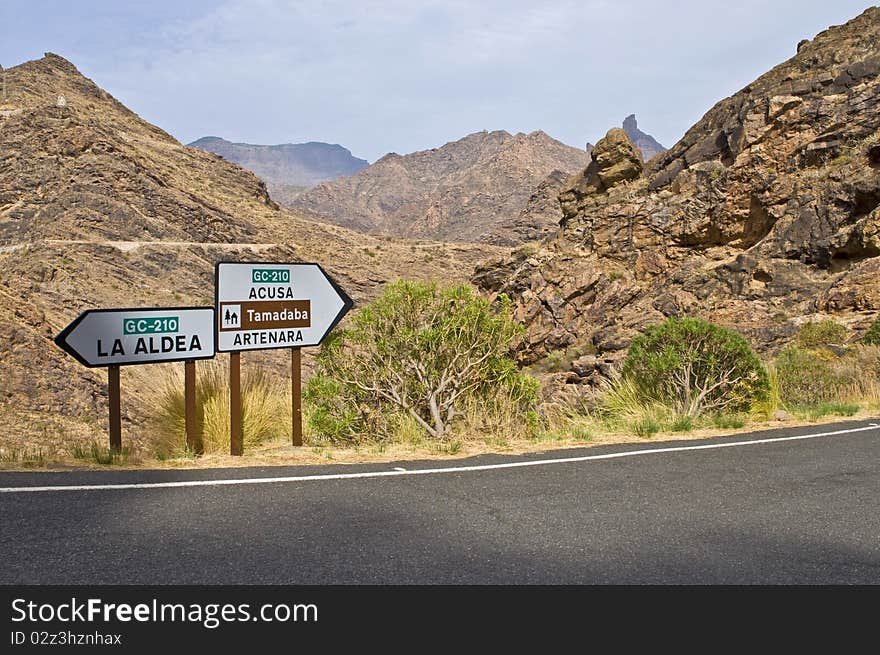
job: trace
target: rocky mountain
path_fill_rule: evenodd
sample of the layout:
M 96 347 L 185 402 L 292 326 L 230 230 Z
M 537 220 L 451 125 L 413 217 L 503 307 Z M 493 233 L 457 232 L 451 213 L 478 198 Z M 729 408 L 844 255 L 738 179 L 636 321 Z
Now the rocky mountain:
M 257 145 L 231 142 L 219 137 L 207 136 L 192 142 L 188 146 L 214 153 L 252 172 L 266 183 L 270 196 L 279 203 L 289 205 L 300 193 L 322 182 L 357 173 L 368 165 L 367 161 L 353 156 L 349 150 L 339 145 L 316 142 L 274 145 Z
M 0 448 L 21 443 L 50 450 L 67 435 L 83 433 L 101 438 L 102 423 L 106 423 L 106 376 L 102 370 L 86 370 L 52 344 L 52 337 L 85 308 L 208 305 L 213 303 L 213 264 L 220 259 L 245 260 L 317 261 L 360 303 L 374 295 L 384 282 L 402 277 L 460 280 L 492 247 L 399 242 L 351 232 L 343 228 L 314 222 L 279 208 L 256 176 L 216 155 L 184 146 L 119 103 L 60 56 L 47 54 L 44 58 L 7 69 L 7 98 L 0 108 L 0 417 L 5 421 Z M 155 388 L 153 367 L 128 367 L 123 377 L 126 433 L 143 418 L 145 400 Z M 249 355 L 250 359 L 286 369 L 286 364 L 268 352 Z
M 558 199 L 558 195 L 564 184 L 572 174 L 554 169 L 534 190 L 523 208 L 514 216 L 505 219 L 491 229 L 478 237 L 476 241 L 498 245 L 511 246 L 548 237 L 558 230 L 562 214 Z
M 547 185 L 583 168 L 589 160 L 587 152 L 562 144 L 541 131 L 512 135 L 503 131 L 473 133 L 445 146 L 402 156 L 392 152 L 353 176 L 322 184 L 296 198 L 292 206 L 329 222 L 365 232 L 450 241 L 484 241 L 509 244 L 555 229 L 562 215 L 558 207 L 542 205 L 540 198 L 531 199 L 535 195 L 546 194 Z M 520 221 L 523 229 L 507 234 L 498 230 L 505 221 Z M 522 214 L 530 204 L 538 203 L 538 213 Z
M 568 367 L 556 376 L 563 390 L 576 392 L 579 384 L 595 382 L 619 359 L 637 331 L 673 315 L 697 315 L 742 331 L 758 349 L 771 352 L 789 340 L 802 322 L 831 315 L 860 331 L 880 312 L 880 58 L 880 8 L 871 8 L 845 25 L 833 27 L 798 45 L 797 54 L 712 108 L 673 147 L 645 164 L 624 130 L 613 129 L 594 148 L 588 168 L 568 181 L 560 196 L 564 216 L 560 233 L 539 247 L 519 250 L 515 255 L 482 267 L 474 279 L 486 292 L 505 292 L 515 300 L 516 314 L 527 330 L 518 355 L 524 363 L 536 362 L 554 351 L 566 351 Z
M 622 128 L 632 142 L 641 153 L 645 163 L 656 155 L 668 150 L 663 146 L 652 136 L 639 130 L 635 114 L 631 114 L 623 120 Z

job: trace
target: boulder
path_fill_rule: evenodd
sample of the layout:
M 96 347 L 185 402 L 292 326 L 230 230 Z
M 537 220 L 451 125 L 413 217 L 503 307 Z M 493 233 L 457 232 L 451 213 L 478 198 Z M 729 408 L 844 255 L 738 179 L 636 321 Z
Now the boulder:
M 642 174 L 643 166 L 641 154 L 622 128 L 612 128 L 596 145 L 591 152 L 591 162 L 583 172 L 575 176 L 561 192 L 561 196 L 571 193 L 574 197 L 603 193 L 619 183 L 635 180 Z

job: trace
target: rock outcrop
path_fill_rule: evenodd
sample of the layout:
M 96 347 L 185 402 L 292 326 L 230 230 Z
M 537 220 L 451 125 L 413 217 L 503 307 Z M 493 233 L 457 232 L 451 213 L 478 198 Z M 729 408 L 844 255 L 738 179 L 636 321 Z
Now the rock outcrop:
M 570 174 L 584 167 L 590 159 L 587 152 L 562 144 L 541 131 L 512 135 L 502 131 L 475 133 L 439 148 L 405 155 L 390 153 L 354 176 L 322 184 L 296 198 L 292 207 L 323 220 L 365 232 L 416 238 L 429 238 L 450 241 L 486 241 L 494 243 L 511 243 L 556 229 L 561 214 L 557 207 L 541 205 L 540 196 L 553 181 L 568 175 L 554 175 L 554 171 Z M 504 233 L 502 225 L 512 220 L 515 224 L 509 233 Z M 528 211 L 530 203 L 537 210 L 533 215 Z
M 619 183 L 632 181 L 640 177 L 643 167 L 641 154 L 630 140 L 625 131 L 619 128 L 612 128 L 596 145 L 591 152 L 591 161 L 587 168 L 561 189 L 559 198 L 564 213 L 570 213 L 571 203 L 582 197 L 606 193 Z
M 637 179 L 624 141 L 613 129 L 603 147 L 612 155 L 594 154 L 591 164 L 560 195 L 564 216 L 560 233 L 537 248 L 480 268 L 473 280 L 487 292 L 505 292 L 515 300 L 516 315 L 528 328 L 518 355 L 524 363 L 534 362 L 557 350 L 593 349 L 594 362 L 614 362 L 639 330 L 668 316 L 694 314 L 739 329 L 761 350 L 773 350 L 787 341 L 803 321 L 830 313 L 860 331 L 880 312 L 880 241 L 880 110 L 880 9 L 873 7 L 845 25 L 828 29 L 800 46 L 796 55 L 732 96 L 718 103 L 669 150 L 653 158 Z M 596 379 L 582 362 L 563 374 L 572 382 Z

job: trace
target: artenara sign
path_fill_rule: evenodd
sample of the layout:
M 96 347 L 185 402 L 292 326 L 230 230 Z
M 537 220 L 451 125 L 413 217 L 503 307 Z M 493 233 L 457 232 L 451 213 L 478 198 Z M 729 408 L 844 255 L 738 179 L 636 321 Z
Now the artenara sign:
M 215 355 L 214 308 L 170 307 L 158 309 L 94 309 L 83 312 L 55 338 L 55 343 L 87 367 L 99 367 L 211 358 Z
M 217 348 L 220 352 L 297 347 L 318 345 L 352 306 L 353 302 L 317 264 L 219 262 L 216 266 L 216 305 Z

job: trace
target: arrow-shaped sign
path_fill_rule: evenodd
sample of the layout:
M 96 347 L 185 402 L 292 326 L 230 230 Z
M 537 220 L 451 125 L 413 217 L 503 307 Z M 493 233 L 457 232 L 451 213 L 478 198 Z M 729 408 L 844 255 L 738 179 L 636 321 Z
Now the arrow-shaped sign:
M 298 264 L 263 262 L 221 262 L 216 265 L 216 280 L 215 287 L 217 327 L 217 348 L 219 352 L 310 346 L 318 345 L 351 308 L 354 302 L 325 272 L 317 263 Z
M 214 308 L 169 307 L 152 309 L 94 309 L 83 312 L 55 338 L 55 343 L 87 367 L 154 363 L 211 358 L 215 355 Z

